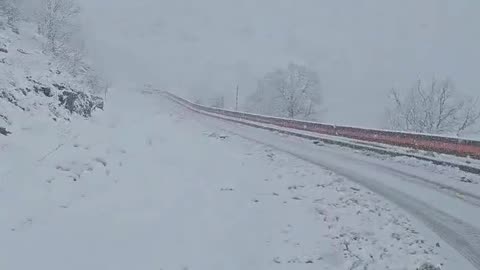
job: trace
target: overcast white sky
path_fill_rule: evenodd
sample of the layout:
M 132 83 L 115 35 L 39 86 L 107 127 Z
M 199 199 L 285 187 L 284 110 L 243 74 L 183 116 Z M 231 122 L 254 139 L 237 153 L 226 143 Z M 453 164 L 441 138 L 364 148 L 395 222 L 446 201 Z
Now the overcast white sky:
M 97 64 L 118 83 L 150 83 L 169 89 L 178 89 L 184 93 L 224 92 L 233 100 L 235 84 L 240 84 L 243 97 L 255 89 L 255 80 L 273 68 L 287 65 L 291 61 L 307 64 L 319 72 L 324 90 L 324 104 L 328 111 L 323 120 L 334 123 L 378 127 L 389 90 L 393 87 L 410 87 L 417 78 L 451 77 L 460 91 L 470 95 L 480 95 L 478 78 L 480 74 L 480 1 L 474 0 L 237 0 L 82 0 L 84 21 L 90 51 Z

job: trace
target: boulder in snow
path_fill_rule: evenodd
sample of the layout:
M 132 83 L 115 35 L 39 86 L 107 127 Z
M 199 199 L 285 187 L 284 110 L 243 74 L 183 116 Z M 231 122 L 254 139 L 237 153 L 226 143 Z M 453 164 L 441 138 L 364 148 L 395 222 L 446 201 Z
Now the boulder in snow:
M 64 90 L 59 96 L 60 105 L 67 109 L 71 113 L 75 113 L 80 115 L 84 117 L 90 117 L 95 109 L 103 109 L 104 103 L 103 105 L 103 100 L 99 97 L 98 97 L 81 92 L 70 89 L 68 90 Z
M 433 265 L 434 264 L 429 263 L 425 263 L 423 264 L 418 268 L 416 269 L 419 270 L 441 270 L 441 268 Z
M 0 127 L 0 134 L 6 136 L 10 134 L 12 133 L 10 132 L 7 130 L 5 129 L 7 128 L 2 127 Z

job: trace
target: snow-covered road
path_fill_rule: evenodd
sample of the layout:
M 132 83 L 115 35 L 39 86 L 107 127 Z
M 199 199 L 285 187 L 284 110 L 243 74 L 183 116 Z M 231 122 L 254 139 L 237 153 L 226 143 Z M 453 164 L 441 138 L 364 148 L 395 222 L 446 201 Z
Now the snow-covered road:
M 0 269 L 100 269 L 210 270 L 221 269 L 414 269 L 425 262 L 442 265 L 444 269 L 476 269 L 471 263 L 478 262 L 478 205 L 445 192 L 441 192 L 412 178 L 420 173 L 424 177 L 443 177 L 434 173 L 425 174 L 425 169 L 371 157 L 339 148 L 315 145 L 310 142 L 201 116 L 157 96 L 147 96 L 137 93 L 119 91 L 109 98 L 106 112 L 96 116 L 90 121 L 78 121 L 60 136 L 49 128 L 1 142 L 0 199 Z
M 290 154 L 304 160 L 328 169 L 353 181 L 388 199 L 407 211 L 440 236 L 472 263 L 476 268 L 480 270 L 480 195 L 478 191 L 478 185 L 470 185 L 476 194 L 467 191 L 469 185 L 459 181 L 464 174 L 455 169 L 449 168 L 458 174 L 458 179 L 453 180 L 449 177 L 421 168 L 404 165 L 367 156 L 362 153 L 335 146 L 321 145 L 317 147 L 312 141 L 290 136 L 287 136 L 248 126 L 201 115 L 196 116 L 202 122 L 228 132 Z

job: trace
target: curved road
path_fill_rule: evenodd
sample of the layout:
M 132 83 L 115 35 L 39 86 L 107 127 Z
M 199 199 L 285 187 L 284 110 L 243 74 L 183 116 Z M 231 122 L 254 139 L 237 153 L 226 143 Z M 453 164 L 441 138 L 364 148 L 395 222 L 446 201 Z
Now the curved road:
M 386 198 L 411 214 L 443 239 L 469 261 L 476 268 L 480 270 L 480 195 L 459 191 L 453 187 L 440 184 L 437 177 L 446 177 L 435 173 L 426 178 L 424 169 L 398 164 L 373 157 L 368 157 L 350 150 L 334 146 L 317 146 L 308 140 L 283 136 L 264 130 L 199 115 L 198 120 L 242 137 L 290 154 L 304 160 L 332 171 L 364 186 L 374 192 Z

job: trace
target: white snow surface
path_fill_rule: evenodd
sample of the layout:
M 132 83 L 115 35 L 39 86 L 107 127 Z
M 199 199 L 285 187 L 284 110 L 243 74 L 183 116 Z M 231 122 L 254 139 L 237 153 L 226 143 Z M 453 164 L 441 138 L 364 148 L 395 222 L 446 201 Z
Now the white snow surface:
M 92 91 L 87 82 L 87 73 L 90 68 L 83 62 L 78 64 L 81 68 L 77 76 L 72 76 L 69 72 L 66 64 L 44 51 L 45 38 L 36 32 L 36 25 L 27 22 L 19 21 L 18 26 L 19 32 L 15 33 L 7 26 L 1 23 L 4 18 L 0 17 L 0 54 L 0 127 L 5 128 L 14 134 L 22 130 L 49 128 L 53 125 L 58 126 L 65 123 L 51 123 L 55 121 L 65 122 L 78 116 L 72 114 L 60 104 L 58 96 L 64 89 L 87 93 Z M 48 95 L 34 88 L 46 87 L 50 91 Z M 59 85 L 60 89 L 52 85 Z
M 421 160 L 421 158 L 426 158 L 440 162 L 447 162 L 459 165 L 467 165 L 473 168 L 480 168 L 480 160 L 430 152 L 426 151 L 415 150 L 408 148 L 388 145 L 351 139 L 335 136 L 325 135 L 317 133 L 290 128 L 286 128 L 275 125 L 235 118 L 214 113 L 200 111 L 188 105 L 184 105 L 190 109 L 197 112 L 225 120 L 232 120 L 237 123 L 244 123 L 268 129 L 274 129 L 282 136 L 290 137 L 280 132 L 286 132 L 318 138 L 317 145 L 319 146 L 342 151 L 346 149 L 347 154 L 357 156 L 360 154 L 364 156 L 375 156 L 368 162 L 377 162 L 378 159 L 394 161 L 387 163 L 396 170 L 408 172 L 410 167 L 423 168 L 423 170 L 414 169 L 417 175 L 442 189 L 453 189 L 460 195 L 470 194 L 480 198 L 480 175 L 461 171 L 459 168 L 455 167 L 440 165 L 435 165 L 432 161 Z M 321 139 L 325 139 L 336 142 L 343 142 L 353 146 L 366 146 L 372 149 L 386 150 L 392 153 L 400 154 L 398 156 L 393 156 L 386 154 L 381 154 L 366 150 L 352 150 L 351 148 L 323 143 Z M 256 135 L 262 137 L 265 133 L 271 135 L 270 132 L 261 131 L 249 128 L 255 131 Z M 387 164 L 380 161 L 379 164 Z M 398 164 L 403 164 L 409 166 L 402 166 Z M 309 145 L 312 141 L 307 140 Z M 441 175 L 444 177 L 435 177 Z
M 259 143 L 226 132 L 220 127 L 201 121 L 199 116 L 159 97 L 132 91 L 118 90 L 109 97 L 105 112 L 96 114 L 89 120 L 76 119 L 69 125 L 38 126 L 18 132 L 16 136 L 0 137 L 0 236 L 0 269 L 93 269 L 161 269 L 165 270 L 202 269 L 414 269 L 427 261 L 445 269 L 475 269 L 442 240 L 401 209 L 365 188 L 335 173 Z
M 339 174 L 345 176 L 350 180 L 360 184 L 381 195 L 400 206 L 409 213 L 414 216 L 430 229 L 434 231 L 457 250 L 478 269 L 480 269 L 480 217 L 474 213 L 479 212 L 480 198 L 474 188 L 478 186 L 477 176 L 460 172 L 457 169 L 443 166 L 433 166 L 427 162 L 420 162 L 410 157 L 407 162 L 397 159 L 392 160 L 381 155 L 372 155 L 368 152 L 360 151 L 353 151 L 349 148 L 319 144 L 315 147 L 311 147 L 314 141 L 301 139 L 296 136 L 291 136 L 276 132 L 266 131 L 260 123 L 255 129 L 243 123 L 232 123 L 230 119 L 205 117 L 203 113 L 193 112 L 191 116 L 197 118 L 204 123 L 256 142 L 263 144 L 295 156 L 303 160 L 334 171 Z

